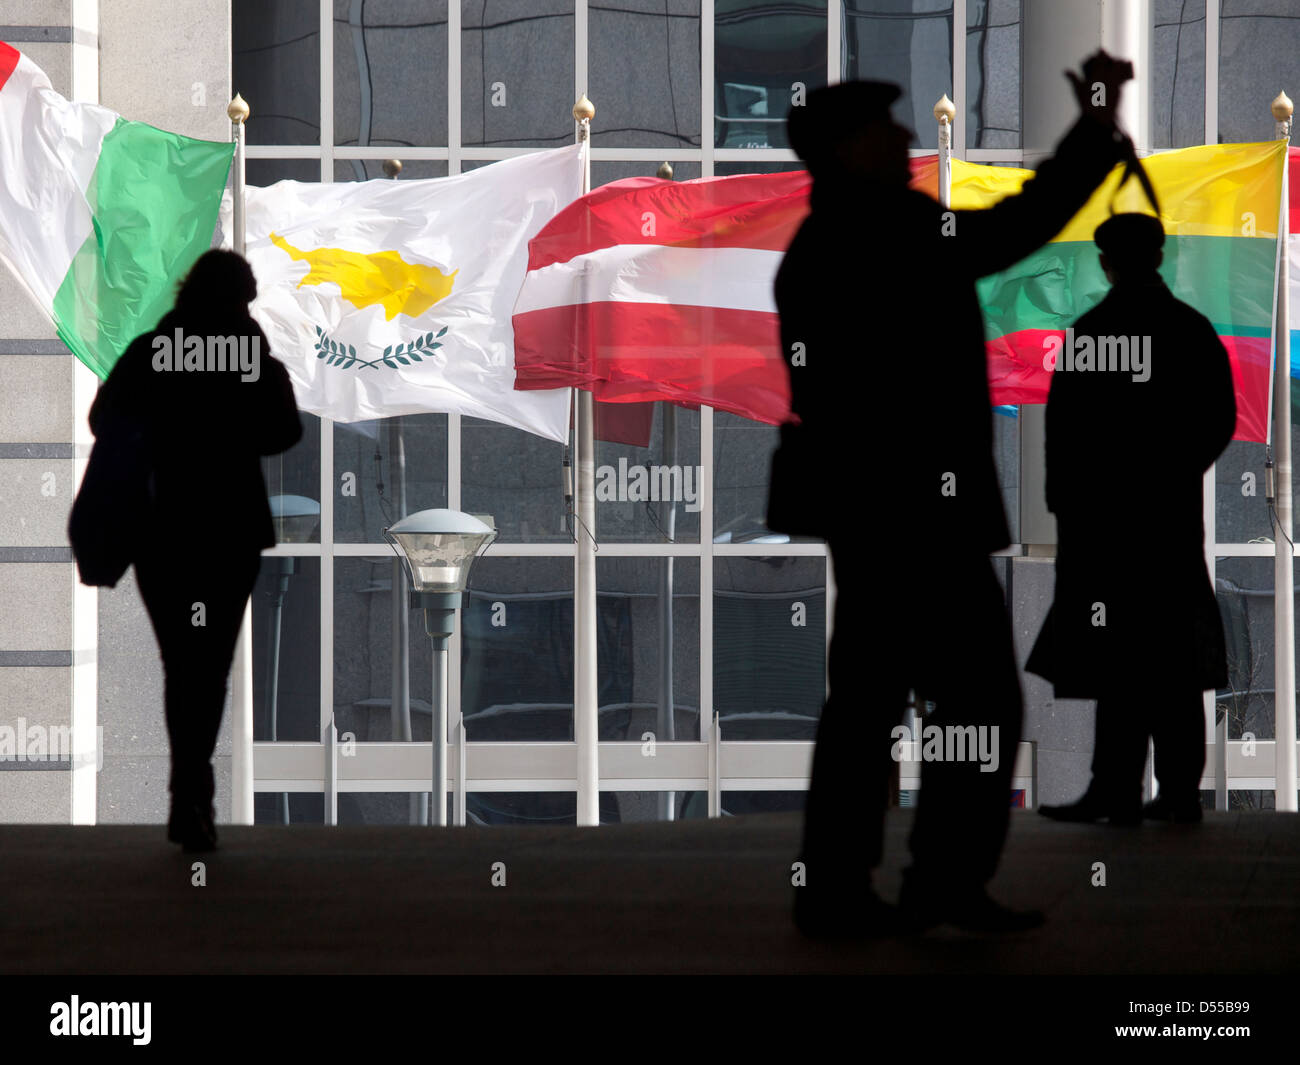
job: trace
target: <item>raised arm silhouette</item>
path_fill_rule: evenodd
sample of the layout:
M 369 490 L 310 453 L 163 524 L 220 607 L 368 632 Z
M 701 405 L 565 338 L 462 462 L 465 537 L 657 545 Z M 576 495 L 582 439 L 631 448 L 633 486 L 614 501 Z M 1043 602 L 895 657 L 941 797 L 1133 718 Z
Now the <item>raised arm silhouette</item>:
M 1083 114 L 1021 192 L 984 211 L 950 211 L 908 186 L 911 131 L 892 120 L 889 109 L 901 90 L 880 82 L 851 82 L 816 90 L 788 118 L 791 143 L 812 174 L 811 212 L 785 255 L 774 287 L 797 424 L 784 424 L 773 464 L 768 523 L 775 530 L 827 539 L 838 593 L 829 668 L 830 694 L 819 723 L 801 854 L 807 885 L 796 889 L 794 917 L 801 930 L 814 937 L 862 937 L 950 922 L 971 929 L 1014 930 L 1038 924 L 1041 914 L 1011 912 L 986 894 L 1008 830 L 1011 772 L 1021 729 L 1021 693 L 1004 598 L 988 554 L 1008 545 L 1009 533 L 995 473 L 983 327 L 974 281 L 1009 265 L 1055 236 L 1131 146 L 1115 126 L 1114 110 L 1132 66 L 1099 52 L 1071 80 Z M 932 761 L 925 766 L 900 914 L 877 896 L 870 880 L 880 858 L 894 735 L 911 690 L 937 705 L 925 724 L 983 739 L 989 757 Z

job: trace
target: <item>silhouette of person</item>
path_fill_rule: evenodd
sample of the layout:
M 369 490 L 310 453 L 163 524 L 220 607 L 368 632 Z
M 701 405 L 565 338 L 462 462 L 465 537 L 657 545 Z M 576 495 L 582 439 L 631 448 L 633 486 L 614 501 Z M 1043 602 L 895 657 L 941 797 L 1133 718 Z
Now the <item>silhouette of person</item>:
M 258 289 L 247 261 L 232 251 L 211 250 L 200 257 L 181 284 L 175 306 L 154 329 L 132 341 L 99 390 L 88 418 L 97 437 L 117 418 L 144 427 L 152 459 L 152 502 L 147 524 L 155 539 L 139 545 L 133 558 L 137 581 L 159 644 L 165 675 L 165 714 L 171 752 L 169 839 L 192 851 L 216 847 L 212 757 L 223 712 L 229 672 L 243 613 L 259 571 L 261 549 L 275 545 L 275 534 L 258 456 L 286 451 L 302 437 L 302 427 L 287 371 L 271 354 L 268 342 L 247 309 Z
M 830 695 L 819 721 L 800 857 L 807 883 L 795 889 L 794 922 L 809 937 L 854 938 L 948 923 L 971 929 L 1009 930 L 1037 925 L 1042 914 L 1012 912 L 987 896 L 1008 828 L 1011 772 L 1021 727 L 1021 692 L 1004 596 L 988 555 L 1010 542 L 995 470 L 983 327 L 974 281 L 1019 260 L 1058 233 L 1132 144 L 1116 128 L 1113 111 L 1132 66 L 1098 51 L 1071 80 L 1083 114 L 1021 192 L 986 210 L 949 210 L 908 186 L 911 133 L 888 113 L 901 89 L 885 82 L 850 82 L 816 90 L 789 117 L 790 143 L 812 173 L 811 212 L 787 250 L 774 285 L 796 424 L 784 424 L 772 466 L 767 524 L 774 530 L 827 539 L 838 593 L 829 663 Z M 926 726 L 982 730 L 991 755 L 985 763 L 954 759 L 926 764 L 899 914 L 871 888 L 872 869 L 880 863 L 893 740 L 910 689 L 937 705 Z M 899 564 L 900 544 L 917 562 Z
M 1146 817 L 1199 822 L 1204 740 L 1202 692 L 1228 683 L 1224 634 L 1204 554 L 1202 477 L 1233 436 L 1237 411 L 1228 354 L 1207 318 L 1173 296 L 1159 274 L 1165 233 L 1160 220 L 1148 214 L 1116 214 L 1097 228 L 1094 236 L 1111 291 L 1073 326 L 1073 352 L 1059 351 L 1046 410 L 1046 490 L 1048 506 L 1058 520 L 1055 600 L 1025 667 L 1053 682 L 1057 697 L 1097 699 L 1092 779 L 1083 797 L 1069 805 L 1040 807 L 1040 813 L 1058 820 L 1137 824 L 1142 820 L 1141 790 L 1149 735 L 1153 740 L 1160 797 L 1145 808 Z M 1150 550 L 1133 550 L 1133 535 L 1151 536 Z M 1102 350 L 1108 350 L 1107 369 L 1100 366 Z

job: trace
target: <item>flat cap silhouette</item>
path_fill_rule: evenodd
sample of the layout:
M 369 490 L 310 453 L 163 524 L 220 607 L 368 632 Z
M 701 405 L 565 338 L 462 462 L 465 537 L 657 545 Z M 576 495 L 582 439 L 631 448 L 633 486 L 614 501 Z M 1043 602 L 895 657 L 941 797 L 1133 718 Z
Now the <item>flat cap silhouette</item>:
M 810 163 L 823 157 L 836 144 L 856 134 L 867 124 L 890 120 L 890 107 L 902 94 L 902 89 L 896 84 L 877 81 L 849 81 L 816 89 L 809 93 L 804 104 L 791 109 L 788 119 L 788 133 L 791 146 L 800 159 Z
M 1134 212 L 1127 212 L 1114 215 L 1097 227 L 1093 237 L 1099 249 L 1109 257 L 1125 259 L 1135 256 L 1150 256 L 1161 248 L 1165 240 L 1164 228 L 1159 219 L 1149 214 Z

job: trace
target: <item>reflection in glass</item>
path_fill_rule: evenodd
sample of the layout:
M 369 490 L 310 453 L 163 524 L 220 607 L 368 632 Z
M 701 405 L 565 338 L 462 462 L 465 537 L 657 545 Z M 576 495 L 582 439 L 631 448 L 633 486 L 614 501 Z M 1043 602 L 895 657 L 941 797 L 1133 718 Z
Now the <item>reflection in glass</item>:
M 462 417 L 462 511 L 494 515 L 501 542 L 572 542 L 572 536 L 566 518 L 563 473 L 564 445 L 505 425 L 468 416 Z
M 390 180 L 383 170 L 384 159 L 336 159 L 334 166 L 334 181 Z M 402 165 L 400 176 L 396 179 L 404 181 L 443 177 L 448 175 L 448 163 L 444 160 L 413 160 L 401 159 Z M 393 157 L 400 158 L 401 152 L 399 148 L 393 153 Z
M 648 731 L 662 742 L 699 740 L 699 561 L 694 558 L 597 558 L 598 626 L 605 637 L 598 648 L 600 740 L 640 742 Z
M 825 696 L 826 613 L 826 565 L 823 557 L 779 556 L 752 559 L 721 556 L 714 559 L 714 700 L 723 740 L 813 740 Z
M 598 404 L 596 424 L 595 514 L 597 541 L 678 542 L 699 542 L 699 516 L 703 505 L 700 464 L 699 412 L 660 402 L 652 404 Z
M 298 443 L 285 452 L 261 458 L 262 473 L 269 498 L 280 496 L 299 496 L 319 502 L 320 484 L 320 433 L 321 419 L 316 415 L 299 412 L 304 432 Z M 319 542 L 319 523 L 317 522 L 308 540 L 299 542 Z
M 447 416 L 443 414 L 421 414 L 334 425 L 335 539 L 340 542 L 383 543 L 382 530 L 412 512 L 447 507 Z
M 592 143 L 599 147 L 700 146 L 700 0 L 621 0 L 616 4 L 591 4 L 588 25 L 589 42 L 590 96 L 598 102 L 598 122 L 593 126 Z
M 1264 557 L 1216 558 L 1215 588 L 1226 641 L 1229 685 L 1215 694 L 1218 715 L 1228 715 L 1228 739 L 1240 739 L 1248 731 L 1260 740 L 1274 737 L 1274 600 L 1273 559 Z
M 1215 461 L 1215 540 L 1221 544 L 1273 541 L 1274 535 L 1265 492 L 1265 444 L 1258 442 L 1233 440 Z M 1293 433 L 1293 447 L 1297 447 L 1300 425 Z
M 904 93 L 891 109 L 895 120 L 915 131 L 920 147 L 937 148 L 937 127 L 931 110 L 943 92 L 952 97 L 952 8 L 950 0 L 845 0 L 844 21 L 845 45 L 844 79 L 883 80 L 901 85 Z
M 966 110 L 966 143 L 968 148 L 1019 148 L 1021 144 L 1021 0 L 968 0 L 966 38 L 967 59 Z
M 785 123 L 797 94 L 826 84 L 827 56 L 826 0 L 715 0 L 715 145 L 720 148 L 754 148 L 789 147 Z
M 493 557 L 492 549 L 475 563 L 461 613 L 462 639 L 462 705 L 468 741 L 573 741 L 574 663 L 573 616 L 573 562 L 571 558 Z M 412 678 L 429 676 L 429 643 L 417 623 L 418 642 L 412 644 Z M 598 609 L 598 649 L 603 650 L 613 636 Z M 611 701 L 609 682 L 603 678 L 599 688 L 600 704 Z M 413 678 L 411 693 L 422 692 Z
M 335 143 L 339 145 L 389 145 L 439 146 L 447 144 L 447 0 L 425 0 L 417 5 L 405 0 L 334 0 L 334 109 Z
M 321 738 L 320 707 L 320 560 L 312 557 L 291 558 L 264 556 L 251 600 L 253 625 L 252 662 L 255 741 L 285 740 L 319 742 Z
M 1150 80 L 1151 104 L 1151 145 L 1155 148 L 1173 148 L 1204 144 L 1205 56 L 1205 0 L 1154 0 Z
M 674 173 L 673 180 L 680 181 L 692 180 L 701 176 L 700 162 L 694 161 L 681 161 L 672 159 L 672 149 L 666 149 L 664 159 L 659 162 L 645 161 L 616 161 L 596 160 L 592 161 L 592 179 L 591 184 L 594 189 L 614 181 L 635 177 L 655 177 L 661 162 L 668 161 L 673 168 Z
M 680 820 L 687 817 L 698 818 L 707 818 L 707 792 L 681 792 L 671 793 L 649 792 L 602 792 L 600 796 L 601 808 L 600 824 L 621 823 L 651 823 L 669 820 Z M 671 794 L 673 803 L 672 817 L 666 817 L 663 798 L 664 794 Z M 607 817 L 608 805 L 613 805 L 613 817 Z
M 1300 48 L 1296 47 L 1299 14 L 1291 0 L 1233 0 L 1221 4 L 1219 71 L 1218 143 L 1265 141 L 1275 138 L 1275 125 L 1268 106 L 1281 88 L 1287 88 L 1290 96 L 1296 98 L 1295 86 L 1300 85 Z
M 232 0 L 231 8 L 233 88 L 250 103 L 251 113 L 246 133 L 250 144 L 320 144 L 320 6 L 295 0 Z
M 531 146 L 556 147 L 573 142 L 573 78 L 561 76 L 559 71 L 571 71 L 574 43 L 573 0 L 532 0 L 526 5 L 489 4 L 462 0 L 462 39 L 461 43 L 462 143 L 467 146 Z

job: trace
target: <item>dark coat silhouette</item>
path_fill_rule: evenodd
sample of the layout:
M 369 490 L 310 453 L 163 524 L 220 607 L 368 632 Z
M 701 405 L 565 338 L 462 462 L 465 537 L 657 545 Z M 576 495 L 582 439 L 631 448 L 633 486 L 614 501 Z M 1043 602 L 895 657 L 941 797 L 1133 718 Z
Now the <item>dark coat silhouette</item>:
M 848 529 L 892 543 L 905 540 L 919 549 L 959 544 L 980 554 L 1006 547 L 1010 539 L 992 456 L 991 408 L 982 318 L 974 286 L 975 279 L 1008 267 L 1057 235 L 1122 155 L 1113 129 L 1085 119 L 1077 123 L 1019 193 L 986 210 L 956 210 L 945 234 L 945 208 L 925 194 L 902 187 L 840 182 L 829 176 L 814 180 L 810 212 L 787 252 L 774 284 L 794 411 L 802 423 L 782 425 L 769 491 L 768 526 L 774 530 L 829 538 Z M 888 514 L 864 514 L 852 505 L 855 486 L 846 483 L 853 463 L 883 458 L 889 475 Z M 806 366 L 788 366 L 795 343 L 804 345 Z M 952 474 L 953 495 L 939 490 L 946 474 Z
M 274 546 L 275 536 L 259 458 L 289 449 L 302 437 L 302 428 L 287 371 L 273 355 L 263 332 L 242 307 L 235 310 L 170 311 L 152 332 L 138 337 L 122 355 L 99 390 L 88 417 L 92 433 L 98 436 L 112 419 L 143 426 L 152 443 L 154 505 L 147 525 L 162 547 L 175 538 L 184 538 L 189 553 L 197 539 L 230 549 L 258 549 Z M 177 328 L 183 336 L 244 337 L 250 350 L 255 338 L 260 352 L 257 381 L 242 381 L 239 371 L 155 371 L 155 340 L 174 342 Z
M 819 722 L 802 851 L 809 886 L 797 895 L 796 918 L 806 929 L 811 914 L 838 914 L 852 922 L 865 911 L 871 871 L 880 861 L 882 824 L 892 766 L 892 737 L 911 689 L 937 704 L 926 725 L 973 727 L 996 739 L 997 767 L 953 759 L 925 765 L 903 906 L 922 923 L 950 919 L 968 927 L 1028 927 L 1038 915 L 1009 915 L 987 899 L 984 886 L 994 873 L 1009 823 L 1010 784 L 1023 710 L 1009 621 L 989 553 L 1008 545 L 1009 534 L 992 456 L 992 411 L 976 278 L 1011 265 L 1060 232 L 1122 155 L 1127 143 L 1111 123 L 1086 117 L 1074 126 L 1021 192 L 986 210 L 948 212 L 904 182 L 864 181 L 837 166 L 815 171 L 810 213 L 785 255 L 774 285 L 797 425 L 784 425 L 773 462 L 767 523 L 774 530 L 828 539 L 838 594 L 829 669 L 831 694 Z M 909 559 L 898 565 L 898 545 L 905 544 Z M 804 366 L 790 361 L 801 350 Z
M 152 471 L 147 511 L 139 524 L 144 535 L 133 556 L 138 585 L 158 641 L 165 673 L 165 706 L 172 761 L 168 838 L 190 850 L 208 850 L 216 845 L 212 758 L 225 702 L 228 677 L 243 614 L 260 570 L 260 551 L 276 542 L 259 456 L 285 451 L 299 440 L 303 432 L 287 371 L 272 355 L 268 342 L 246 308 L 257 290 L 247 263 L 231 252 L 210 252 L 199 259 L 186 282 L 179 305 L 153 331 L 134 340 L 103 384 L 89 413 L 92 432 L 115 434 L 125 425 L 144 429 Z M 233 350 L 258 353 L 247 374 L 238 369 L 168 369 L 161 357 L 168 352 L 183 359 L 185 338 L 201 337 L 206 363 L 209 338 L 233 338 Z M 225 298 L 204 302 L 209 292 Z
M 1135 380 L 1133 372 L 1079 369 L 1055 371 L 1046 410 L 1046 491 L 1048 508 L 1057 516 L 1058 544 L 1054 605 L 1025 668 L 1052 680 L 1058 697 L 1093 698 L 1186 680 L 1199 690 L 1221 687 L 1228 681 L 1223 630 L 1204 555 L 1202 476 L 1233 436 L 1237 409 L 1228 354 L 1208 319 L 1175 297 L 1155 274 L 1146 284 L 1121 282 L 1073 327 L 1075 339 L 1108 337 L 1151 340 L 1144 380 Z

